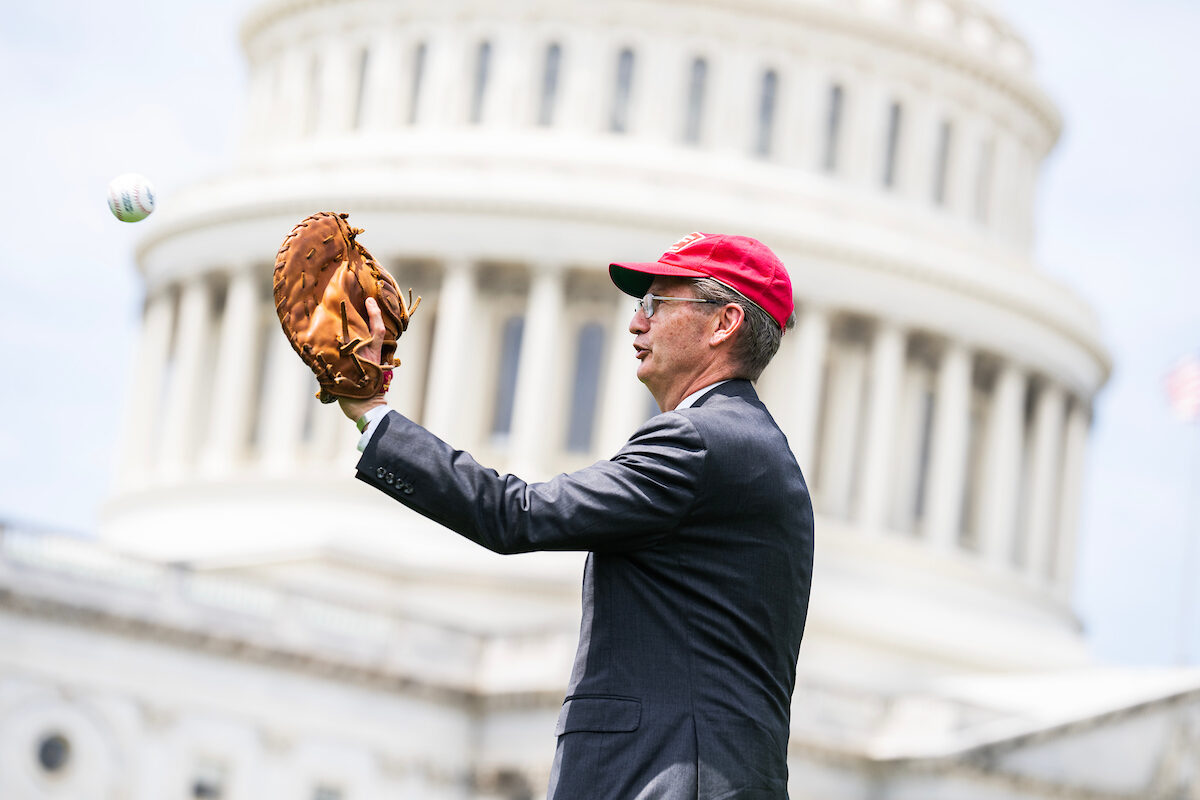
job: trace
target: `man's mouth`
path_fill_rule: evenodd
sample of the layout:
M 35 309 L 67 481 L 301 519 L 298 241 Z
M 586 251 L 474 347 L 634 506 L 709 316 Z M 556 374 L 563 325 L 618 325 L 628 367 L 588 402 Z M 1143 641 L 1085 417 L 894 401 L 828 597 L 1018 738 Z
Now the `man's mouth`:
M 635 357 L 640 360 L 645 358 L 649 353 L 651 349 L 634 344 L 633 346 L 635 350 Z

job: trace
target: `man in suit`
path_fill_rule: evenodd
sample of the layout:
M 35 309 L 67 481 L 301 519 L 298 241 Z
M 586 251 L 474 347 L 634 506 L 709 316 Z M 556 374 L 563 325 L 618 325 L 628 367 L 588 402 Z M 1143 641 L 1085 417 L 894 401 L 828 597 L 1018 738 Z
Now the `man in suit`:
M 342 402 L 343 410 L 365 430 L 357 477 L 453 531 L 497 553 L 561 550 L 587 551 L 580 639 L 568 691 L 557 724 L 557 745 L 548 796 L 556 800 L 780 800 L 787 798 L 787 744 L 797 656 L 807 612 L 813 554 L 813 519 L 808 490 L 788 444 L 751 384 L 770 360 L 794 319 L 791 281 L 775 254 L 753 238 L 694 234 L 682 239 L 655 262 L 612 264 L 609 275 L 620 290 L 640 299 L 630 324 L 639 377 L 664 412 L 645 422 L 613 458 L 537 485 L 491 471 L 385 405 L 382 399 Z M 369 307 L 377 346 L 383 330 L 376 307 Z

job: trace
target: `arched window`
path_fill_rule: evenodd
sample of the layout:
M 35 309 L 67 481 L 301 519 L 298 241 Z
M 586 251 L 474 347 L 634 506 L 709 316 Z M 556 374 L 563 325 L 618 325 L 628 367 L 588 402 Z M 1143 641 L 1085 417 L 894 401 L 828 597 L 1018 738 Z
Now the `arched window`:
M 352 124 L 353 129 L 359 129 L 362 123 L 365 97 L 369 63 L 369 49 L 365 47 L 360 50 L 358 62 L 358 79 Z
M 764 158 L 770 156 L 772 149 L 772 142 L 778 86 L 778 77 L 775 70 L 766 70 L 762 75 L 759 98 L 757 127 L 754 145 L 754 153 Z
M 625 48 L 620 52 L 617 60 L 616 81 L 610 120 L 610 130 L 619 133 L 625 133 L 628 129 L 628 118 L 634 70 L 634 54 L 631 49 Z
M 420 42 L 415 47 L 413 53 L 412 68 L 408 112 L 408 124 L 413 124 L 417 123 L 422 83 L 427 51 L 427 46 L 425 42 Z
M 476 53 L 476 61 L 475 76 L 469 116 L 469 121 L 474 124 L 479 124 L 482 120 L 490 67 L 491 54 L 492 50 L 490 42 L 485 40 L 479 43 Z
M 838 166 L 839 142 L 841 130 L 844 100 L 844 90 L 840 84 L 835 84 L 830 87 L 826 119 L 825 144 L 822 163 L 824 170 L 831 173 L 836 172 Z
M 892 102 L 889 108 L 882 177 L 882 185 L 887 188 L 892 188 L 896 185 L 897 160 L 903 115 L 902 106 L 897 102 Z
M 581 328 L 577 340 L 574 378 L 572 386 L 572 401 L 570 406 L 567 433 L 567 449 L 573 452 L 585 453 L 590 451 L 598 396 L 605 335 L 605 327 L 599 323 L 588 323 Z
M 944 206 L 946 199 L 947 180 L 953 137 L 953 127 L 951 121 L 943 120 L 939 126 L 933 179 L 932 198 L 935 204 Z
M 542 77 L 542 87 L 537 121 L 540 126 L 549 126 L 553 124 L 558 92 L 559 77 L 562 53 L 561 46 L 557 43 L 552 43 L 546 47 Z
M 506 320 L 501 331 L 500 354 L 494 400 L 491 430 L 494 436 L 505 437 L 510 433 L 513 413 L 524 321 L 523 316 L 512 316 Z
M 692 62 L 690 72 L 686 113 L 684 123 L 683 140 L 688 143 L 699 143 L 701 137 L 708 67 L 705 58 L 697 57 Z

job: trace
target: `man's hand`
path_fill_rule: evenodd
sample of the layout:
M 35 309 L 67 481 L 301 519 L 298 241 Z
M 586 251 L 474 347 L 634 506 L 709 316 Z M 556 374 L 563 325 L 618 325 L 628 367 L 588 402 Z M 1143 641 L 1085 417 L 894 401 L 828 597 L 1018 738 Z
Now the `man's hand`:
M 365 302 L 372 339 L 368 345 L 359 351 L 361 356 L 378 364 L 381 360 L 382 346 L 386 331 L 378 305 L 374 298 L 368 297 Z M 371 398 L 361 399 L 339 398 L 338 402 L 343 412 L 349 419 L 356 421 L 372 408 L 387 404 L 382 393 Z

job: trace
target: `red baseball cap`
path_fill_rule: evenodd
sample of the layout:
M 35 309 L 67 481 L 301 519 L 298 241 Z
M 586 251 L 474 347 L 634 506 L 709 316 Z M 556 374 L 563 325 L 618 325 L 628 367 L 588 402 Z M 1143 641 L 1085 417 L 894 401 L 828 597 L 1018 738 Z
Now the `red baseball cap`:
M 629 295 L 640 298 L 645 295 L 656 276 L 696 278 L 709 277 L 738 292 L 765 311 L 784 329 L 794 307 L 791 280 L 783 264 L 767 246 L 751 237 L 709 234 L 693 232 L 675 243 L 655 262 L 626 262 L 609 264 L 610 278 L 619 289 Z

